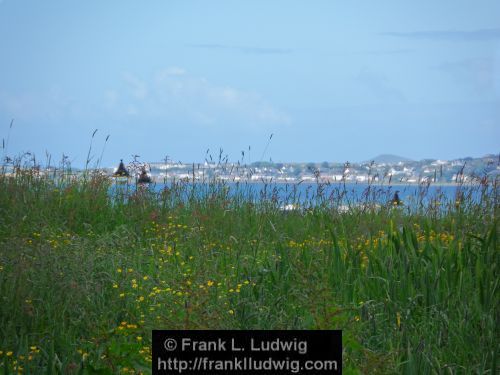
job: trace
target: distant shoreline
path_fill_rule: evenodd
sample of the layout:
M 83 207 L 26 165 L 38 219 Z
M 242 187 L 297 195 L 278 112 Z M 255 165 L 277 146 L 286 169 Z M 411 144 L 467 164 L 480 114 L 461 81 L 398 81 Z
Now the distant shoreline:
M 283 181 L 271 180 L 273 181 L 251 180 L 241 180 L 237 181 L 224 179 L 221 179 L 216 182 L 225 182 L 235 184 L 274 184 L 287 185 L 285 184 L 294 185 L 319 185 L 323 184 L 336 185 L 359 185 L 379 187 L 402 186 L 424 186 L 428 185 L 433 186 L 446 186 L 448 187 L 468 185 L 481 185 L 476 182 L 455 183 L 453 182 L 432 182 L 428 183 L 406 182 L 397 182 L 391 181 L 390 183 L 387 181 L 381 182 L 379 181 L 370 183 L 366 182 L 342 181 L 330 181 L 332 180 L 323 181 L 305 180 Z M 153 183 L 164 183 L 164 181 L 159 180 L 153 176 Z M 208 183 L 212 181 L 202 181 L 196 180 L 197 183 Z M 181 179 L 175 178 L 176 183 L 184 179 Z M 172 182 L 172 178 L 168 178 L 167 182 Z M 191 178 L 186 182 L 192 182 Z

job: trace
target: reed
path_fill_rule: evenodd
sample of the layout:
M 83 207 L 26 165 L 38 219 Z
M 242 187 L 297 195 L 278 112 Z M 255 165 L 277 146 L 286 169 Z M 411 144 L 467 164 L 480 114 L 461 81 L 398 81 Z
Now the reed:
M 343 329 L 344 342 L 344 373 L 496 373 L 497 367 L 499 315 L 498 181 L 483 181 L 480 185 L 460 186 L 460 200 L 451 201 L 439 196 L 425 203 L 426 191 L 424 185 L 411 208 L 377 204 L 385 190 L 373 185 L 360 197 L 351 199 L 345 184 L 326 197 L 320 180 L 307 197 L 297 197 L 297 187 L 268 183 L 263 194 L 257 194 L 245 183 L 230 185 L 211 176 L 203 183 L 171 180 L 164 190 L 141 188 L 134 185 L 115 186 L 112 180 L 98 171 L 86 167 L 84 178 L 76 177 L 64 160 L 49 173 L 38 167 L 34 159 L 25 155 L 0 173 L 0 371 L 34 373 L 150 373 L 151 329 Z M 288 203 L 302 208 L 286 211 L 281 208 Z

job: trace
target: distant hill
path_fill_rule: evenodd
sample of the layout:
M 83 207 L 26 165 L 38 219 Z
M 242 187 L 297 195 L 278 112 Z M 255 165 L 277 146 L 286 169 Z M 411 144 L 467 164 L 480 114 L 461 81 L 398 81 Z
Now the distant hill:
M 400 156 L 389 154 L 381 154 L 369 160 L 368 162 L 374 161 L 374 162 L 379 164 L 383 163 L 388 164 L 393 164 L 401 162 L 410 162 L 414 160 Z

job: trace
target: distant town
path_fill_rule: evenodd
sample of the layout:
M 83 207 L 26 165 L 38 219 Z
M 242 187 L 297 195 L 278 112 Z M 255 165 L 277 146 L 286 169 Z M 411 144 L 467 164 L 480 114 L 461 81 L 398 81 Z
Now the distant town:
M 339 162 L 302 163 L 254 162 L 246 165 L 241 162 L 231 163 L 224 160 L 217 162 L 206 160 L 202 163 L 184 163 L 167 160 L 162 162 L 142 163 L 136 161 L 128 165 L 132 175 L 138 175 L 141 166 L 145 166 L 153 181 L 160 182 L 177 180 L 206 181 L 213 178 L 235 182 L 241 181 L 258 182 L 270 182 L 297 183 L 301 181 L 308 182 L 332 182 L 365 183 L 381 182 L 409 184 L 430 183 L 451 184 L 483 179 L 496 180 L 500 174 L 500 155 L 491 154 L 478 158 L 469 157 L 452 160 L 445 160 L 427 159 L 415 161 L 393 155 L 380 155 L 368 161 L 359 163 Z M 105 172 L 111 175 L 117 168 L 106 168 Z

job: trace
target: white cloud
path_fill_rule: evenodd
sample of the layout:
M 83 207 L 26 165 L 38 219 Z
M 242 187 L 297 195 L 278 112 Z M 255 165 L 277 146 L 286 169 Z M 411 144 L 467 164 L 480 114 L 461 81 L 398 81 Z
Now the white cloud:
M 145 99 L 148 94 L 147 86 L 146 83 L 129 73 L 125 73 L 123 77 L 125 81 L 128 85 L 130 91 L 133 96 L 138 99 Z
M 112 109 L 116 107 L 118 103 L 119 98 L 118 96 L 118 92 L 115 90 L 107 90 L 104 94 L 104 106 L 108 109 Z
M 122 107 L 117 106 L 112 110 L 144 117 L 153 116 L 167 119 L 172 118 L 201 125 L 224 126 L 229 123 L 235 126 L 259 126 L 264 124 L 281 125 L 287 125 L 292 121 L 287 114 L 275 108 L 256 93 L 237 89 L 233 87 L 214 84 L 203 77 L 198 77 L 188 74 L 184 69 L 177 67 L 169 67 L 160 71 L 150 80 L 143 80 L 130 73 L 124 74 L 124 81 L 127 88 L 123 91 L 129 95 L 120 100 Z M 107 93 L 108 101 L 114 99 Z M 112 100 L 115 105 L 117 100 Z M 131 112 L 130 108 L 135 108 Z
M 4 112 L 13 117 L 25 119 L 41 119 L 53 121 L 60 120 L 70 115 L 79 116 L 82 112 L 81 105 L 75 100 L 73 96 L 64 91 L 60 86 L 54 85 L 42 91 L 10 92 L 0 90 L 0 112 Z
M 217 85 L 204 78 L 193 76 L 180 67 L 170 67 L 159 72 L 148 80 L 130 73 L 123 74 L 121 83 L 102 89 L 100 95 L 84 95 L 70 91 L 62 86 L 54 85 L 43 90 L 22 92 L 12 92 L 0 89 L 0 111 L 14 118 L 57 122 L 64 121 L 70 124 L 75 120 L 90 119 L 96 121 L 103 120 L 120 123 L 124 116 L 142 120 L 160 120 L 155 123 L 182 125 L 193 125 L 205 128 L 226 130 L 230 127 L 262 130 L 267 127 L 287 126 L 291 121 L 290 117 L 284 112 L 277 109 L 255 92 L 247 91 L 224 85 Z
M 183 68 L 175 67 L 170 67 L 165 69 L 160 73 L 164 75 L 168 75 L 177 76 L 184 75 L 186 72 Z

